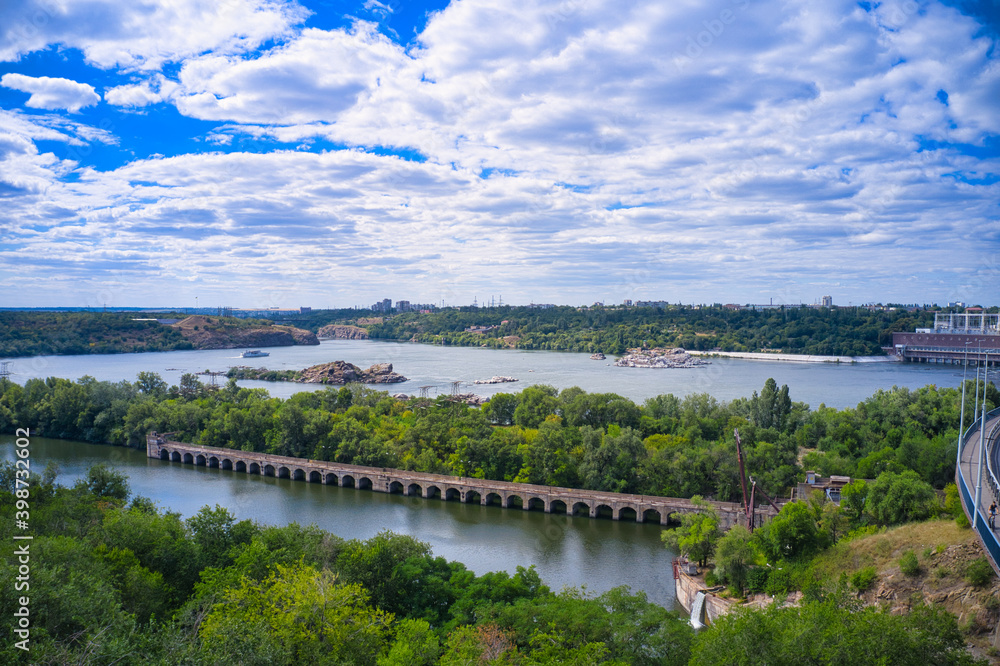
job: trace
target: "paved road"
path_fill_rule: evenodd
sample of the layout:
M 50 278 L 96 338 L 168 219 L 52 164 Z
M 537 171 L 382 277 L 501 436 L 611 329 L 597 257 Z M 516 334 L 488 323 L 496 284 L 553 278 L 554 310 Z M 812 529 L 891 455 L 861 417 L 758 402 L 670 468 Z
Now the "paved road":
M 983 527 L 977 529 L 979 535 L 996 571 L 1000 574 L 1000 541 L 997 537 L 998 532 L 985 529 L 989 505 L 996 500 L 1000 506 L 1000 498 L 997 480 L 1000 469 L 1000 409 L 987 414 L 986 426 L 982 429 L 982 419 L 967 432 L 961 454 L 959 471 L 967 486 L 968 496 L 962 498 L 970 515 L 981 468 L 981 496 L 978 508 L 979 518 Z M 990 459 L 984 455 L 982 465 L 979 464 L 981 432 L 984 433 L 983 440 Z

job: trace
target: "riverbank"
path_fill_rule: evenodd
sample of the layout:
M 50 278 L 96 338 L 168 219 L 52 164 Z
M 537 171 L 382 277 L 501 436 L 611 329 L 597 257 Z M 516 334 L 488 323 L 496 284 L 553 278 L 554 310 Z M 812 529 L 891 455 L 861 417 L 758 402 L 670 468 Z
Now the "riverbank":
M 723 357 L 752 360 L 778 361 L 804 363 L 835 363 L 839 364 L 872 363 L 887 363 L 900 362 L 900 358 L 896 356 L 835 356 L 773 353 L 736 352 L 722 351 L 708 351 L 686 350 L 691 356 Z

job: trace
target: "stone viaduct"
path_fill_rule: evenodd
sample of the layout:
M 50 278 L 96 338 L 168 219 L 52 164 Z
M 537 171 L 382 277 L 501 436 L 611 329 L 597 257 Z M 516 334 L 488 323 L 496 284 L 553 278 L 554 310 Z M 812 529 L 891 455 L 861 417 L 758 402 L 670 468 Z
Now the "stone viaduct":
M 147 436 L 147 454 L 149 458 L 245 473 L 425 498 L 498 506 L 510 509 L 534 510 L 576 516 L 668 524 L 672 515 L 700 511 L 689 500 L 655 496 L 649 496 L 534 485 L 423 473 L 389 468 L 377 468 L 195 445 L 167 440 L 165 436 L 154 432 Z M 726 529 L 745 520 L 740 503 L 711 502 L 720 517 L 720 526 Z M 758 518 L 769 519 L 776 512 L 770 507 L 759 507 Z

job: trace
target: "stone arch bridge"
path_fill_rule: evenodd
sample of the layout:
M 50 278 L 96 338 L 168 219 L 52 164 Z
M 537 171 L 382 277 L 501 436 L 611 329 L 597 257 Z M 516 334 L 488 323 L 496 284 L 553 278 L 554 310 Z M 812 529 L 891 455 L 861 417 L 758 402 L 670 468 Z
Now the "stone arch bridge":
M 510 509 L 532 510 L 576 516 L 668 524 L 672 516 L 700 511 L 690 500 L 525 484 L 423 473 L 389 468 L 378 468 L 195 445 L 168 440 L 165 436 L 154 432 L 147 436 L 147 456 L 161 460 L 266 476 L 426 498 L 499 506 Z M 719 516 L 723 529 L 744 521 L 744 513 L 739 503 L 711 502 Z M 759 507 L 757 517 L 769 518 L 776 512 L 770 507 Z

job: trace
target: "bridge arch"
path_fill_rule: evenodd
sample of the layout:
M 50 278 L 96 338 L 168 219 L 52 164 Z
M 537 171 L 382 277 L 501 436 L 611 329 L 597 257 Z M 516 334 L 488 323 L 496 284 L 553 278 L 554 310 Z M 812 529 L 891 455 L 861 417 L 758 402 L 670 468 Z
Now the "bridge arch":
M 482 503 L 483 505 L 492 506 L 503 506 L 503 499 L 501 495 L 495 492 L 488 492 L 484 497 Z
M 478 491 L 474 490 L 468 490 L 465 494 L 464 503 L 470 503 L 481 504 L 481 495 Z
M 237 460 L 234 466 L 236 472 L 247 473 L 248 471 L 246 462 L 242 460 Z
M 388 490 L 389 494 L 402 494 L 404 491 L 404 487 L 401 481 L 393 481 L 389 483 Z
M 663 521 L 663 517 L 659 510 L 655 509 L 645 509 L 642 514 L 642 522 L 651 522 L 659 524 Z
M 504 506 L 507 508 L 524 508 L 524 502 L 521 496 L 512 493 L 507 496 Z
M 615 513 L 613 508 L 606 504 L 598 504 L 593 510 L 593 517 L 598 518 L 608 518 L 615 519 Z
M 165 461 L 171 461 L 171 454 L 169 450 L 164 448 L 160 450 L 159 455 L 159 459 Z
M 424 497 L 428 499 L 436 498 L 439 499 L 443 499 L 442 496 L 441 490 L 438 486 L 434 485 L 428 485 L 424 491 Z
M 233 470 L 233 461 L 228 458 L 222 458 L 220 465 L 221 469 L 230 471 Z
M 415 483 L 410 483 L 406 489 L 406 494 L 409 496 L 423 496 L 423 488 L 419 484 Z
M 274 466 L 270 464 L 264 465 L 263 472 L 264 476 L 274 477 L 276 473 L 276 470 Z
M 194 460 L 193 455 L 190 453 L 185 452 L 182 457 L 182 462 L 185 464 L 193 464 Z
M 261 469 L 259 464 L 255 462 L 250 462 L 248 469 L 248 473 L 252 474 L 261 475 Z
M 292 476 L 289 468 L 285 466 L 280 466 L 277 470 L 277 477 L 280 478 L 288 479 Z
M 302 481 L 306 481 L 306 473 L 304 469 L 300 468 L 295 468 L 292 472 L 291 476 L 292 480 Z
M 617 520 L 627 520 L 635 522 L 637 520 L 638 514 L 637 510 L 630 506 L 623 506 L 618 511 Z
M 195 458 L 195 465 L 200 466 L 206 466 L 207 463 L 206 458 L 203 454 L 198 454 Z
M 325 485 L 339 485 L 339 481 L 337 475 L 331 472 L 324 475 L 323 480 Z
M 314 470 L 309 472 L 308 481 L 311 483 L 323 483 L 323 476 L 321 472 Z
M 461 492 L 459 489 L 452 487 L 446 489 L 444 499 L 447 501 L 461 501 Z
M 358 489 L 364 489 L 371 490 L 373 486 L 373 483 L 371 479 L 367 477 L 361 477 L 358 481 Z
M 340 485 L 343 487 L 356 488 L 356 480 L 352 475 L 346 474 L 341 477 L 340 481 Z
M 567 504 L 563 500 L 555 499 L 550 502 L 549 509 L 549 513 L 560 514 L 568 514 L 568 509 Z
M 210 468 L 219 468 L 220 466 L 219 459 L 214 456 L 210 456 L 207 461 L 207 466 Z
M 576 501 L 572 506 L 571 515 L 576 516 L 590 516 L 591 512 L 591 507 L 588 503 L 581 501 Z
M 541 497 L 533 496 L 529 498 L 527 504 L 524 508 L 528 510 L 538 510 L 545 511 L 545 501 Z

